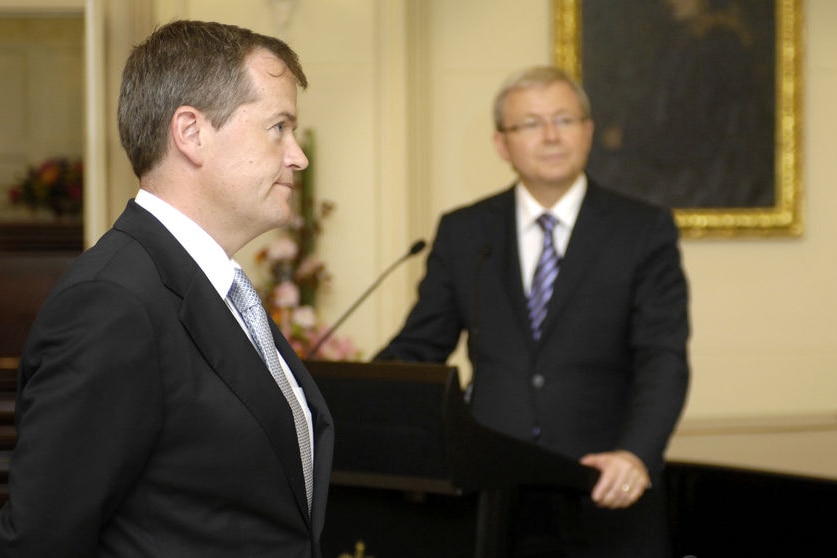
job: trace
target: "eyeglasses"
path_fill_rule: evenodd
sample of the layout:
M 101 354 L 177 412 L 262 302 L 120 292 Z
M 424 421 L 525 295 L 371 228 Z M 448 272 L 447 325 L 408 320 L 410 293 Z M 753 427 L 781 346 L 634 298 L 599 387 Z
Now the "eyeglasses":
M 569 130 L 588 119 L 588 117 L 569 116 L 564 115 L 560 116 L 556 116 L 550 119 L 546 119 L 538 117 L 530 117 L 520 123 L 499 129 L 503 133 L 510 133 L 519 132 L 523 134 L 532 136 L 544 133 L 550 124 L 557 130 L 561 132 Z

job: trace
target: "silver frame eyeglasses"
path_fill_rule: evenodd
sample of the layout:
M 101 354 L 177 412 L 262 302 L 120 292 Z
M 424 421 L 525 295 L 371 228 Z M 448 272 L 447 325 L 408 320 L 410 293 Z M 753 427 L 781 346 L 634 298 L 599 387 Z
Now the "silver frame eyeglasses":
M 500 129 L 501 133 L 509 133 L 518 132 L 529 135 L 542 134 L 546 131 L 548 126 L 551 125 L 560 132 L 571 130 L 589 118 L 585 116 L 578 116 L 560 115 L 548 119 L 537 117 L 530 117 L 523 121 Z

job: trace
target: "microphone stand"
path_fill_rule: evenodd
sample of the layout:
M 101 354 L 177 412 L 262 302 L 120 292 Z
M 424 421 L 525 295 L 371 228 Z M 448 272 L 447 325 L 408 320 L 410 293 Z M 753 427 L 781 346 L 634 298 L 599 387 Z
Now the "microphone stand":
M 364 292 L 339 318 L 326 332 L 317 342 L 306 355 L 306 359 L 312 358 L 326 341 L 327 341 L 348 316 L 366 299 L 389 274 L 404 261 L 423 250 L 426 245 L 425 240 L 419 240 L 412 245 L 408 253 L 402 256 L 390 265 Z

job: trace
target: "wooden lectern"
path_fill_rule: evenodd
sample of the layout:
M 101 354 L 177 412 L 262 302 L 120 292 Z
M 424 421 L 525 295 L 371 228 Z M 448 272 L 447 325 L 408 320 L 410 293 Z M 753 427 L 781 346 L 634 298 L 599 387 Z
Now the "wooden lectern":
M 504 556 L 507 515 L 502 510 L 480 505 L 479 493 L 526 484 L 548 485 L 571 491 L 590 492 L 599 473 L 567 458 L 484 427 L 474 420 L 464 401 L 456 368 L 437 364 L 395 363 L 361 363 L 312 361 L 306 363 L 328 402 L 335 421 L 335 453 L 326 527 L 322 541 L 324 557 L 334 558 L 362 540 L 371 558 L 407 557 L 484 558 Z

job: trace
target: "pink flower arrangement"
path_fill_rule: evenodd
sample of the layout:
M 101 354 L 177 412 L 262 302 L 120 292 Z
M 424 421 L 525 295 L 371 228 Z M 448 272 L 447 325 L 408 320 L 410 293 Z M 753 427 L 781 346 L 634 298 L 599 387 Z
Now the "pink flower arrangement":
M 23 179 L 9 190 L 9 198 L 12 204 L 25 204 L 32 208 L 45 207 L 51 209 L 57 216 L 66 215 L 77 215 L 81 213 L 83 198 L 83 160 L 70 160 L 66 158 L 51 158 L 38 165 L 29 167 Z
M 316 311 L 316 295 L 319 289 L 328 284 L 331 278 L 324 263 L 313 252 L 314 240 L 322 232 L 321 221 L 335 208 L 331 202 L 322 202 L 308 214 L 308 219 L 298 217 L 274 240 L 256 254 L 256 262 L 267 268 L 270 280 L 263 290 L 265 294 L 265 304 L 273 318 L 298 355 L 306 359 L 311 351 L 328 332 L 329 328 L 321 322 Z M 325 341 L 311 358 L 326 360 L 351 360 L 361 357 L 359 352 L 350 339 L 332 336 Z

